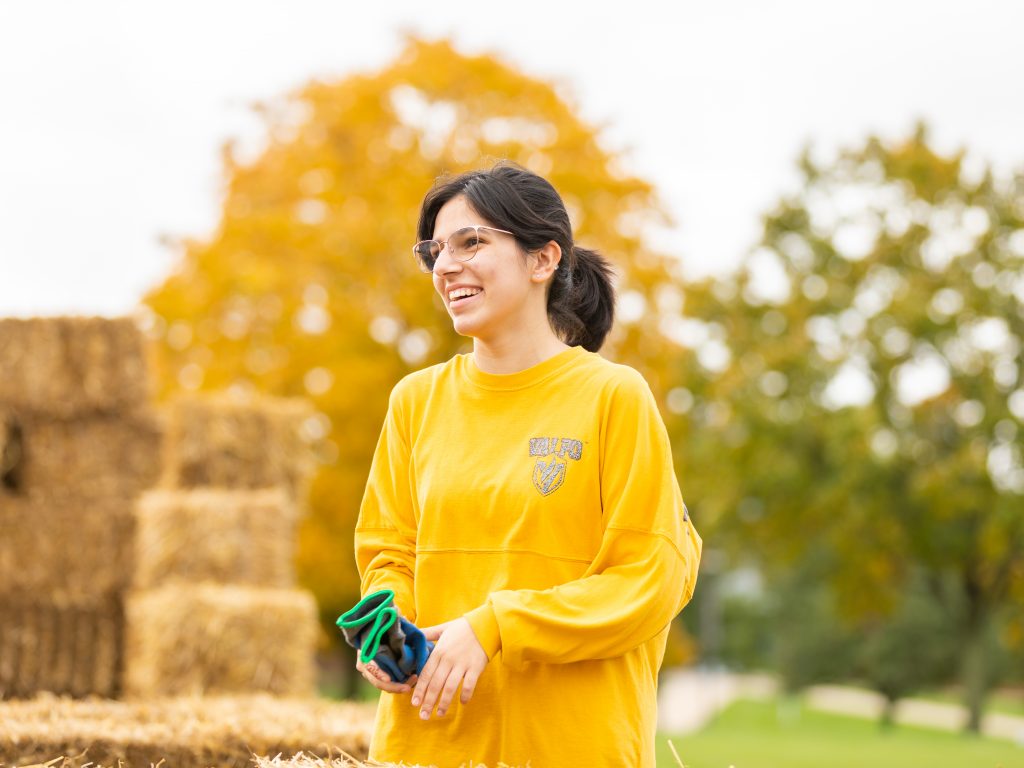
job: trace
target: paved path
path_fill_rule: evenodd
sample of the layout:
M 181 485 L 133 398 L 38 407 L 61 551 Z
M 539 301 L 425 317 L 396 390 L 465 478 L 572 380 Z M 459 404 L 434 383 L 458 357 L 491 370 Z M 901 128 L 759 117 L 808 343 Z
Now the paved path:
M 753 699 L 769 698 L 777 692 L 777 681 L 771 675 L 740 675 L 724 672 L 684 669 L 665 672 L 659 690 L 659 729 L 676 733 L 686 733 L 698 730 L 732 701 L 742 698 Z M 884 699 L 880 694 L 861 689 L 838 686 L 813 686 L 807 690 L 804 699 L 805 705 L 812 709 L 877 720 L 884 706 Z M 917 699 L 905 699 L 897 703 L 894 716 L 896 723 L 957 731 L 962 730 L 966 720 L 966 710 L 963 706 Z M 990 712 L 984 718 L 981 731 L 986 736 L 1013 741 L 1024 747 L 1024 717 Z
M 809 706 L 815 709 L 842 714 L 874 718 L 880 717 L 885 705 L 884 697 L 877 693 L 867 690 L 837 686 L 815 686 L 808 690 L 806 700 Z M 910 698 L 898 701 L 895 708 L 894 719 L 896 723 L 957 731 L 963 730 L 968 716 L 966 708 L 960 705 Z M 981 729 L 982 734 L 990 737 L 1010 740 L 1024 746 L 1024 717 L 989 712 L 984 716 Z
M 700 729 L 720 711 L 738 698 L 762 699 L 771 697 L 777 689 L 775 678 L 769 675 L 739 675 L 731 673 L 690 669 L 673 669 L 663 675 L 659 688 L 659 729 L 670 732 L 687 733 Z

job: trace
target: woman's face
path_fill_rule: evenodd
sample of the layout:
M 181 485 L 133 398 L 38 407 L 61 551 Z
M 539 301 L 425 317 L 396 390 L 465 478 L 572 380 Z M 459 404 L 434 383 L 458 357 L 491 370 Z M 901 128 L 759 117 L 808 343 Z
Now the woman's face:
M 529 314 L 538 310 L 531 306 L 539 301 L 536 289 L 540 289 L 540 311 L 544 312 L 543 287 L 530 280 L 530 265 L 524 260 L 513 236 L 490 230 L 480 230 L 480 248 L 469 261 L 461 262 L 452 259 L 447 247 L 443 248 L 434 266 L 432 280 L 453 321 L 454 329 L 461 335 L 490 340 L 512 329 L 530 327 L 526 321 Z M 459 195 L 447 202 L 439 211 L 432 237 L 442 242 L 460 228 L 473 225 L 492 226 L 490 222 L 474 211 L 464 196 Z M 450 292 L 461 288 L 478 289 L 474 296 L 453 299 Z

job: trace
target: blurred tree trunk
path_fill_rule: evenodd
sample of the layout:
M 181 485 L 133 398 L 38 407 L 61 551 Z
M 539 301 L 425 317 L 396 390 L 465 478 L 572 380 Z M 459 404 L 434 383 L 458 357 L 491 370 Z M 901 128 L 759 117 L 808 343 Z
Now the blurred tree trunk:
M 971 733 L 980 733 L 986 695 L 989 687 L 989 662 L 986 644 L 986 630 L 988 622 L 988 615 L 980 595 L 968 585 L 969 608 L 967 621 L 964 630 L 964 642 L 962 656 L 961 678 L 964 688 L 964 705 L 969 713 L 964 729 Z
M 895 721 L 895 712 L 898 699 L 887 695 L 884 700 L 884 704 L 880 718 L 879 723 L 880 730 L 886 731 L 890 731 Z

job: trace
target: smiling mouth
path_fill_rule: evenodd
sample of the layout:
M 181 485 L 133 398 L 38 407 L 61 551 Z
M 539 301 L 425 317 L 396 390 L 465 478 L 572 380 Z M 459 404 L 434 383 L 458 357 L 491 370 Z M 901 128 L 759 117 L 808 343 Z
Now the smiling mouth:
M 481 295 L 483 291 L 480 291 L 479 293 L 468 296 L 458 298 L 449 302 L 449 306 L 452 307 L 460 306 L 467 302 L 472 300 Z

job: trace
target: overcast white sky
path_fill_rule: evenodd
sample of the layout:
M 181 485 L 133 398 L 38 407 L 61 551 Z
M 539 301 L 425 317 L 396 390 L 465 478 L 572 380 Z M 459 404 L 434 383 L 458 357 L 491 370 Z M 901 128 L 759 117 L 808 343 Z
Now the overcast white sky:
M 214 227 L 219 211 L 219 147 L 230 136 L 257 147 L 261 126 L 246 105 L 280 94 L 312 77 L 339 77 L 384 66 L 398 53 L 403 28 L 431 37 L 450 36 L 468 54 L 491 50 L 532 75 L 568 85 L 587 120 L 610 124 L 606 144 L 626 149 L 632 169 L 655 183 L 679 227 L 658 240 L 696 272 L 732 265 L 757 236 L 758 217 L 793 181 L 793 161 L 806 139 L 827 150 L 876 132 L 891 138 L 905 134 L 919 116 L 927 119 L 941 148 L 965 146 L 1004 169 L 1024 166 L 1024 63 L 1021 53 L 1024 4 L 1015 0 L 831 0 L 575 3 L 523 0 L 512 3 L 288 0 L 180 0 L 176 2 L 40 1 L 0 4 L 0 315 L 127 313 L 169 269 L 174 253 L 157 240 L 161 234 L 202 237 Z

